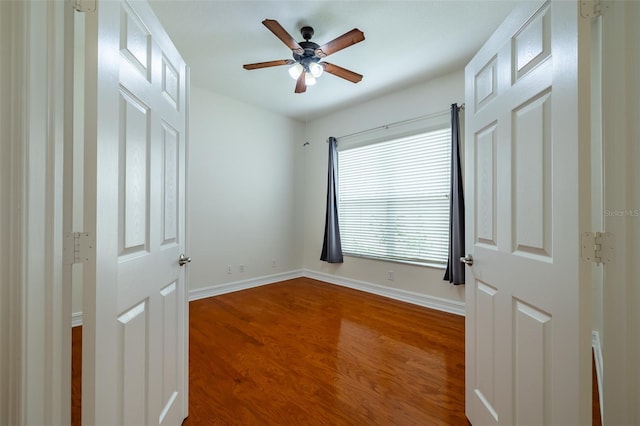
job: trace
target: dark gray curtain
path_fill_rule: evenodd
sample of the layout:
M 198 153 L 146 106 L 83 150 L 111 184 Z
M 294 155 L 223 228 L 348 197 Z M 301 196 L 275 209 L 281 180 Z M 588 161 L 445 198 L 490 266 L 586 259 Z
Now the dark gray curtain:
M 457 104 L 452 104 L 451 109 L 451 131 L 452 137 L 451 170 L 450 209 L 449 253 L 446 271 L 443 279 L 448 281 L 456 285 L 465 283 L 465 265 L 460 262 L 460 258 L 465 256 L 465 213 L 463 187 L 459 149 L 459 110 Z
M 320 259 L 329 263 L 343 263 L 343 258 L 338 219 L 337 190 L 337 156 L 336 139 L 330 136 L 329 141 L 328 170 L 327 196 L 325 226 L 324 239 L 321 257 Z

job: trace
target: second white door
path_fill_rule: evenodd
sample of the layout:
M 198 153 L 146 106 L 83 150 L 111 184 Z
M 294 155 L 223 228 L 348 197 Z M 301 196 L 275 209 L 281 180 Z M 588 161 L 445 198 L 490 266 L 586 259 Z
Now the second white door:
M 84 424 L 141 425 L 160 424 L 179 425 L 187 414 L 188 311 L 184 268 L 178 263 L 185 246 L 185 196 L 187 67 L 146 1 L 97 1 L 97 11 L 86 13 L 85 215 L 85 227 L 90 237 L 91 257 L 85 266 L 82 412 Z
M 473 266 L 467 268 L 466 305 L 466 413 L 473 425 L 571 425 L 590 424 L 591 363 L 590 265 L 580 260 L 580 233 L 589 230 L 589 97 L 588 80 L 589 58 L 587 49 L 589 20 L 580 18 L 578 1 L 546 1 L 533 6 L 529 3 L 520 6 L 493 35 L 466 68 L 465 155 L 467 248 L 474 256 Z

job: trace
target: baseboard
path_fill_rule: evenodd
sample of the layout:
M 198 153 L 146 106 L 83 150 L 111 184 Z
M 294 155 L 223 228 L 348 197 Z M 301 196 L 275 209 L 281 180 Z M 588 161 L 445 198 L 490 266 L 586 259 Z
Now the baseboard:
M 199 288 L 189 291 L 188 300 L 193 301 L 214 296 L 257 287 L 291 279 L 306 277 L 329 283 L 362 291 L 421 306 L 458 315 L 465 316 L 465 306 L 463 302 L 458 302 L 399 289 L 392 288 L 362 281 L 337 276 L 304 269 L 292 271 L 233 282 Z M 82 311 L 72 314 L 72 327 L 82 325 Z
M 603 411 L 603 363 L 601 343 L 600 339 L 599 332 L 594 330 L 592 333 L 592 349 L 593 347 L 598 387 L 600 408 L 601 422 L 603 421 L 602 417 Z
M 333 284 L 351 288 L 362 291 L 421 306 L 458 315 L 465 316 L 465 303 L 459 302 L 399 289 L 391 288 L 366 282 L 308 270 L 303 271 L 304 276 Z
M 298 278 L 303 276 L 303 270 L 295 270 L 288 272 L 265 276 L 239 281 L 200 288 L 189 291 L 189 301 L 192 301 L 251 288 L 271 284 L 282 281 Z
M 83 322 L 83 313 L 81 312 L 76 312 L 72 314 L 71 321 L 71 325 L 72 327 L 81 326 Z

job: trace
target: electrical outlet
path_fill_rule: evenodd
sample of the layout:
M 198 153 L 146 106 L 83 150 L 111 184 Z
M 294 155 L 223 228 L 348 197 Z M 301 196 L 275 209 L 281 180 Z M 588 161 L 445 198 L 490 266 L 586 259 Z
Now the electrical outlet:
M 394 281 L 394 271 L 390 270 L 387 273 L 387 279 L 390 281 Z
M 271 264 L 272 268 L 276 268 L 277 266 L 277 261 L 276 259 L 272 259 Z
M 227 265 L 226 269 L 226 273 L 229 274 L 233 273 L 232 272 L 232 267 L 231 265 Z
M 243 273 L 245 270 L 245 266 L 242 264 L 240 264 L 238 268 L 239 272 L 239 273 Z

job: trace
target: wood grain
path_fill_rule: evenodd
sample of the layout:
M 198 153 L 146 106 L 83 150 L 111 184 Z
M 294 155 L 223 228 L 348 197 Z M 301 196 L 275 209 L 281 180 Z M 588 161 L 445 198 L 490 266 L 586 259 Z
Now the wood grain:
M 592 426 L 602 426 L 601 411 L 600 405 L 598 383 L 598 379 L 596 370 L 595 365 L 595 355 L 592 350 Z
M 227 424 L 245 425 L 262 424 L 352 424 L 455 425 L 466 424 L 464 413 L 464 318 L 308 279 L 303 278 L 193 302 L 190 306 L 190 414 L 184 425 Z
M 204 425 L 464 425 L 468 424 L 464 414 L 464 318 L 305 278 L 302 278 L 196 301 L 190 303 L 190 372 L 189 417 L 183 424 L 189 426 Z M 72 425 L 80 425 L 80 403 L 81 327 L 75 327 L 73 333 Z M 594 406 L 594 424 L 599 424 L 599 417 Z
M 71 390 L 72 394 L 71 398 L 72 402 L 71 411 L 71 424 L 79 426 L 81 425 L 81 388 L 82 382 L 81 378 L 82 360 L 82 326 L 72 327 L 72 377 Z

